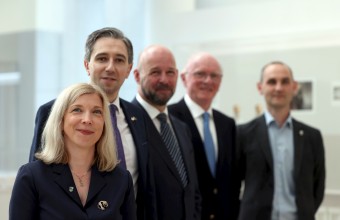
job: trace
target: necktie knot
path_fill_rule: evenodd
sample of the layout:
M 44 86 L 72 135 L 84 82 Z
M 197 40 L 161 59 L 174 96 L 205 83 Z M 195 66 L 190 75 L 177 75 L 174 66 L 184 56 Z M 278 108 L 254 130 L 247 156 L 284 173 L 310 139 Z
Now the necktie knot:
M 162 124 L 167 123 L 167 117 L 165 113 L 159 113 L 157 116 L 157 118 L 161 123 Z
M 109 105 L 110 111 L 110 112 L 112 115 L 116 115 L 116 111 L 118 111 L 118 109 L 116 105 L 112 104 Z
M 204 122 L 209 122 L 210 114 L 208 112 L 204 112 L 203 115 Z

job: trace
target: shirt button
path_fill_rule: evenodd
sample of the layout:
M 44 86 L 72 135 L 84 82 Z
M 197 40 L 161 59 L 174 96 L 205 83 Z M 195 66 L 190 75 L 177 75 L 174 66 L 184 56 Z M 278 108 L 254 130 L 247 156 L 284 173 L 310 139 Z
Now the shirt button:
M 213 194 L 217 195 L 216 194 L 218 193 L 218 189 L 216 188 L 213 189 Z
M 214 214 L 210 214 L 209 219 L 215 219 L 215 215 Z

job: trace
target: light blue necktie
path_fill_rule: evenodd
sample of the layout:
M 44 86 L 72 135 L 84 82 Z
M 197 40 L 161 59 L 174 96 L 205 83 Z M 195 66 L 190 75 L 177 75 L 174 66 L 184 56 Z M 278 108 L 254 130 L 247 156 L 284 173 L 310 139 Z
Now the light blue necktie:
M 213 177 L 215 177 L 216 164 L 215 155 L 215 150 L 212 135 L 210 131 L 209 122 L 209 120 L 210 116 L 208 112 L 204 112 L 203 117 L 203 121 L 204 139 L 204 143 L 205 151 L 208 163 Z

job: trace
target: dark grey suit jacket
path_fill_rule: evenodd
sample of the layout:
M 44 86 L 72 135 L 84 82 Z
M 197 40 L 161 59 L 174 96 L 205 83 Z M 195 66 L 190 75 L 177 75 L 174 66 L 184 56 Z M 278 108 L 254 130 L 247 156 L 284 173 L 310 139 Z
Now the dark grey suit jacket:
M 264 116 L 262 116 L 238 127 L 238 147 L 237 151 L 241 177 L 245 182 L 245 189 L 241 203 L 239 220 L 270 220 L 271 216 L 274 188 L 273 161 L 266 123 Z M 298 220 L 315 220 L 314 216 L 323 199 L 325 184 L 325 167 L 324 148 L 322 138 L 320 131 L 304 124 L 293 119 L 294 155 L 294 171 L 293 176 L 295 184 L 295 197 L 298 215 Z
M 183 187 L 179 175 L 168 151 L 162 139 L 162 138 L 148 114 L 136 99 L 131 102 L 145 111 L 144 112 L 147 118 L 146 120 L 148 127 L 150 158 L 153 169 L 153 173 L 155 178 L 155 182 L 157 211 L 157 216 L 159 220 L 196 220 L 200 219 L 201 209 L 201 199 L 197 179 L 197 175 L 195 167 L 194 154 L 192 145 L 190 141 L 190 132 L 187 126 L 182 122 L 170 115 L 170 120 L 181 150 L 186 169 L 187 169 L 189 183 L 184 189 Z
M 212 177 L 209 167 L 206 156 L 203 142 L 190 111 L 183 98 L 179 102 L 168 107 L 169 112 L 187 124 L 191 131 L 192 136 L 191 141 L 194 147 L 196 166 L 201 195 L 202 195 L 202 219 L 208 219 L 212 214 L 216 219 L 227 220 L 233 220 L 237 219 L 239 204 L 239 183 L 236 177 L 237 172 L 235 168 L 236 150 L 236 127 L 233 119 L 216 110 L 213 110 L 213 117 L 216 129 L 218 146 L 218 157 L 216 167 L 216 178 Z
M 126 119 L 132 135 L 136 148 L 138 164 L 138 169 L 139 175 L 138 180 L 137 207 L 138 219 L 153 219 L 152 215 L 153 209 L 154 209 L 152 199 L 154 196 L 150 187 L 154 187 L 150 184 L 151 178 L 148 163 L 148 145 L 147 140 L 146 127 L 144 115 L 141 109 L 122 99 L 120 99 L 120 104 Z M 55 100 L 53 100 L 47 103 L 46 103 L 39 108 L 36 115 L 35 124 L 34 134 L 30 152 L 29 160 L 30 162 L 35 160 L 34 154 L 40 149 L 42 132 L 43 130 Z
M 130 173 L 119 166 L 110 172 L 99 172 L 95 164 L 92 168 L 90 185 L 86 204 L 83 206 L 81 202 L 75 186 L 71 172 L 68 165 L 58 164 L 47 165 L 40 161 L 35 161 L 22 166 L 19 170 L 14 186 L 9 206 L 9 220 L 37 219 L 71 219 L 78 220 L 90 219 L 94 220 L 107 219 L 121 219 L 136 220 L 135 203 L 132 179 Z M 104 211 L 98 208 L 99 201 L 106 201 L 108 206 Z

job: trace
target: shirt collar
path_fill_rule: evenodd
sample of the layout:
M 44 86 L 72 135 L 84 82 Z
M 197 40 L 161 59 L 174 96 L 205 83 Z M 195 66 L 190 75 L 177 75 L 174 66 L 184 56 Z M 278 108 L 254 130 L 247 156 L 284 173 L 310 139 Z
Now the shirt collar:
M 160 112 L 158 109 L 151 105 L 142 98 L 139 93 L 137 93 L 136 98 L 137 100 L 142 106 L 146 111 L 152 120 L 156 118 Z M 163 113 L 165 113 L 168 117 L 168 111 L 167 107 L 166 107 Z
M 188 94 L 185 94 L 184 99 L 184 100 L 190 111 L 194 119 L 195 118 L 201 117 L 204 112 L 205 112 L 203 108 L 198 105 L 197 103 L 192 100 Z M 211 117 L 212 115 L 212 108 L 210 107 L 207 112 L 208 112 Z
M 276 122 L 272 115 L 266 110 L 264 113 L 265 121 L 266 121 L 266 125 L 268 126 L 274 123 L 276 124 Z M 287 127 L 291 127 L 292 123 L 292 118 L 290 114 L 289 114 L 288 118 L 287 118 L 282 127 L 289 126 Z

